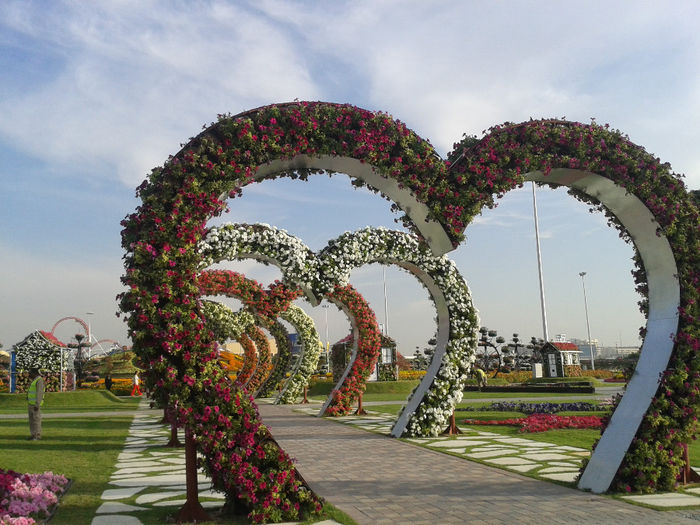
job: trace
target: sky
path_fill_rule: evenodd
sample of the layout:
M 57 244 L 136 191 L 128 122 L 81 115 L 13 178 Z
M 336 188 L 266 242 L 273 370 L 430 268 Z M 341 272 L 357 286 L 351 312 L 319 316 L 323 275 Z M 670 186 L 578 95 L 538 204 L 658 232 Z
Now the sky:
M 234 114 L 264 105 L 299 99 L 345 103 L 388 113 L 431 142 L 443 159 L 464 133 L 479 135 L 495 124 L 553 117 L 610 124 L 684 175 L 688 189 L 700 189 L 700 38 L 696 23 L 700 10 L 697 2 L 581 1 L 339 1 L 330 3 L 273 0 L 207 1 L 104 0 L 100 2 L 4 0 L 0 28 L 0 211 L 0 342 L 8 349 L 35 329 L 48 330 L 65 317 L 79 317 L 89 323 L 93 337 L 129 344 L 126 325 L 116 314 L 123 270 L 120 221 L 138 205 L 133 192 L 146 176 L 220 114 Z M 599 215 L 561 190 L 540 188 L 537 192 L 549 334 L 586 339 L 586 313 L 580 272 L 584 272 L 591 337 L 608 346 L 639 346 L 638 330 L 643 324 L 630 272 L 633 251 Z M 483 325 L 506 337 L 542 337 L 531 189 L 527 186 L 508 193 L 494 210 L 486 210 L 466 229 L 467 240 L 450 255 L 468 282 Z M 397 228 L 387 200 L 363 190 L 353 190 L 346 175 L 316 176 L 308 182 L 280 180 L 255 184 L 232 202 L 227 222 L 262 222 L 284 228 L 318 251 L 340 233 L 370 225 Z M 351 280 L 374 308 L 378 318 L 405 355 L 425 346 L 435 330 L 434 311 L 426 293 L 413 277 L 394 268 L 374 265 L 356 270 Z M 347 334 L 349 324 L 340 311 L 299 303 L 314 319 L 322 339 L 338 340 Z M 276 269 L 245 261 L 225 265 L 266 284 L 280 276 Z M 69 319 L 58 324 L 55 334 L 67 343 L 81 327 Z

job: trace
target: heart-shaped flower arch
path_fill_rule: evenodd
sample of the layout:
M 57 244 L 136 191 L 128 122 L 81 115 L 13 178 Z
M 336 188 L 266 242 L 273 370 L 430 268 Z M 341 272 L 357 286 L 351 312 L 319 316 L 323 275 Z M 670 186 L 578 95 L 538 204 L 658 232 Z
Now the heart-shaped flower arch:
M 199 287 L 203 295 L 222 295 L 239 299 L 245 306 L 254 312 L 257 322 L 277 334 L 275 327 L 279 325 L 274 319 L 278 317 L 290 323 L 297 331 L 301 345 L 300 355 L 276 401 L 278 403 L 294 403 L 298 399 L 316 368 L 321 352 L 321 342 L 312 319 L 300 308 L 290 303 L 302 294 L 300 289 L 289 287 L 277 281 L 266 290 L 257 282 L 239 273 L 227 270 L 206 270 L 199 274 Z M 278 333 L 276 340 L 279 355 L 269 381 L 272 390 L 284 376 L 291 356 L 287 338 L 281 338 Z M 234 258 L 230 248 L 224 252 L 211 251 L 206 242 L 208 259 L 218 262 L 224 259 Z M 227 338 L 239 337 L 234 327 L 227 332 L 220 329 L 216 331 L 217 336 Z M 236 315 L 231 312 L 228 319 L 236 319 Z M 249 356 L 247 361 L 253 361 L 255 356 Z M 248 384 L 251 394 L 255 391 Z M 211 238 L 219 237 L 212 233 Z M 285 334 L 287 330 L 281 327 Z
M 257 392 L 251 392 L 257 397 L 263 397 L 271 394 L 283 378 L 291 358 L 291 350 L 287 332 L 283 325 L 274 320 L 289 308 L 292 301 L 301 295 L 301 290 L 288 287 L 279 282 L 275 282 L 265 291 L 259 283 L 236 272 L 225 270 L 205 270 L 198 275 L 198 282 L 200 290 L 203 295 L 222 295 L 239 299 L 249 309 L 255 314 L 257 321 L 269 331 L 275 339 L 278 352 L 273 368 L 266 381 Z
M 392 436 L 434 436 L 445 430 L 449 418 L 462 395 L 474 356 L 478 337 L 478 317 L 472 305 L 469 289 L 453 263 L 445 257 L 437 257 L 413 235 L 381 228 L 367 228 L 356 232 L 346 233 L 333 240 L 316 256 L 297 238 L 284 231 L 265 225 L 228 224 L 212 228 L 200 246 L 200 253 L 207 264 L 250 257 L 260 258 L 280 268 L 285 281 L 305 287 L 313 297 L 327 296 L 333 300 L 338 300 L 337 288 L 348 284 L 352 270 L 369 263 L 395 264 L 415 275 L 429 292 L 437 313 L 436 347 L 427 373 L 412 395 L 392 430 Z M 347 301 L 338 301 L 337 305 L 347 312 L 358 341 L 345 372 L 318 414 L 346 414 L 358 394 L 364 390 L 364 383 L 377 358 L 378 347 L 368 345 L 356 320 L 362 315 L 347 307 Z
M 366 381 L 377 362 L 380 350 L 380 337 L 374 313 L 361 295 L 345 282 L 338 285 L 322 277 L 319 271 L 320 260 L 301 240 L 282 230 L 263 224 L 228 224 L 211 228 L 206 237 L 200 244 L 199 251 L 202 257 L 202 265 L 210 265 L 225 260 L 255 258 L 277 266 L 282 272 L 285 282 L 305 290 L 311 304 L 318 304 L 318 297 L 324 296 L 345 312 L 350 322 L 357 342 L 353 350 L 353 356 L 343 376 L 323 407 L 320 414 L 341 415 L 348 413 L 353 403 L 364 390 Z M 301 334 L 307 334 L 304 353 L 278 401 L 288 403 L 294 402 L 300 394 L 316 367 L 321 349 L 321 344 L 312 322 L 297 319 L 296 323 Z M 285 318 L 286 311 L 280 316 L 291 322 L 294 318 Z
M 295 305 L 291 305 L 286 311 L 281 313 L 280 317 L 288 322 L 295 328 L 301 344 L 301 350 L 296 363 L 275 402 L 277 404 L 295 404 L 303 393 L 304 387 L 308 385 L 312 375 L 316 371 L 322 348 L 322 344 L 312 319 L 299 307 Z
M 303 102 L 262 108 L 235 116 L 224 116 L 187 145 L 162 168 L 157 168 L 138 190 L 143 204 L 124 221 L 123 246 L 127 252 L 125 282 L 130 288 L 121 301 L 122 310 L 130 313 L 128 320 L 135 352 L 151 366 L 144 379 L 162 402 L 172 394 L 181 398 L 185 409 L 201 410 L 203 399 L 183 383 L 184 377 L 196 377 L 197 390 L 210 379 L 207 364 L 213 357 L 213 342 L 204 328 L 194 279 L 199 263 L 195 247 L 204 234 L 207 220 L 224 209 L 223 195 L 236 195 L 251 181 L 284 175 L 305 176 L 319 170 L 348 173 L 394 201 L 437 254 L 443 254 L 462 239 L 462 231 L 483 207 L 493 205 L 493 197 L 522 183 L 526 175 L 578 187 L 580 196 L 590 195 L 617 214 L 628 206 L 633 216 L 653 217 L 677 269 L 677 283 L 667 256 L 658 261 L 640 248 L 649 284 L 650 314 L 676 307 L 677 330 L 650 317 L 646 340 L 638 372 L 630 386 L 643 383 L 642 391 L 657 390 L 655 372 L 663 373 L 662 383 L 649 410 L 641 404 L 622 425 L 610 424 L 631 432 L 618 439 L 606 430 L 580 484 L 595 491 L 606 491 L 615 477 L 615 486 L 643 490 L 669 488 L 680 470 L 680 445 L 694 434 L 697 405 L 694 400 L 700 381 L 700 360 L 696 359 L 700 338 L 698 209 L 677 176 L 666 166 L 618 133 L 599 126 L 546 121 L 497 128 L 475 145 L 460 145 L 450 157 L 455 166 L 448 169 L 429 144 L 386 115 L 343 105 Z M 636 233 L 644 221 L 627 219 L 619 221 L 635 242 L 649 235 Z M 605 196 L 616 188 L 627 190 L 612 205 Z M 674 340 L 658 353 L 651 349 L 655 342 L 669 341 Z M 668 290 L 676 290 L 677 300 L 666 298 Z

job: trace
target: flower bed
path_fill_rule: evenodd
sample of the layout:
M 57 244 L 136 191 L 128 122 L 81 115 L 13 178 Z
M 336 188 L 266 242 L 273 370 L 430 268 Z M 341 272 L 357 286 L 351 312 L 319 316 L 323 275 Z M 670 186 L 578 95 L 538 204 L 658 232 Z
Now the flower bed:
M 399 370 L 399 380 L 411 380 L 422 379 L 426 374 L 426 370 Z
M 464 419 L 461 423 L 472 425 L 504 425 L 519 426 L 519 432 L 528 433 L 543 432 L 558 429 L 577 429 L 598 428 L 602 427 L 602 418 L 597 416 L 562 416 L 538 413 L 522 418 L 514 418 L 503 420 L 490 420 Z
M 551 414 L 564 411 L 594 411 L 599 410 L 599 406 L 586 402 L 564 403 L 537 403 L 515 402 L 494 402 L 489 405 L 477 408 L 467 407 L 457 410 L 464 411 L 488 411 L 511 412 L 522 412 L 528 414 Z
M 55 508 L 59 499 L 68 488 L 70 481 L 61 475 L 56 475 L 51 472 L 46 472 L 42 474 L 23 474 L 10 470 L 0 469 L 0 525 L 30 525 L 48 519 Z
M 111 393 L 117 396 L 123 396 L 130 395 L 133 388 L 133 380 L 130 378 L 113 378 L 112 381 Z M 104 378 L 101 378 L 96 381 L 88 383 L 83 382 L 79 390 L 104 390 L 105 388 Z

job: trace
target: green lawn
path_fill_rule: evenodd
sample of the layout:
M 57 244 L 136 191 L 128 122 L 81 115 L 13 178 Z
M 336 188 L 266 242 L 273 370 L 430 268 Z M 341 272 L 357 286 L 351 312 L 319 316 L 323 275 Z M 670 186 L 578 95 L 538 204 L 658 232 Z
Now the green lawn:
M 107 487 L 107 482 L 114 468 L 118 454 L 122 450 L 132 417 L 116 414 L 111 417 L 45 419 L 42 423 L 42 441 L 27 441 L 29 423 L 23 419 L 2 420 L 0 427 L 0 464 L 3 468 L 28 473 L 41 473 L 47 471 L 62 474 L 73 480 L 73 485 L 63 499 L 58 512 L 52 521 L 52 525 L 90 523 L 101 503 L 100 496 Z
M 588 400 L 592 401 L 596 399 L 594 394 L 562 393 L 547 393 L 525 392 L 514 393 L 502 392 L 464 392 L 463 399 L 467 400 L 490 399 L 529 399 L 561 397 L 566 398 L 576 398 L 582 400 Z M 391 401 L 407 401 L 410 391 L 406 393 L 365 393 L 363 396 L 363 402 Z M 326 393 L 318 395 L 310 395 L 309 398 L 313 400 L 324 401 L 327 397 Z
M 119 453 L 123 451 L 126 438 L 133 416 L 124 414 L 123 410 L 135 410 L 141 398 L 118 398 L 106 391 L 78 391 L 65 393 L 48 393 L 43 411 L 56 413 L 114 411 L 112 416 L 45 418 L 42 423 L 42 439 L 38 441 L 27 441 L 29 431 L 27 418 L 0 420 L 0 467 L 26 473 L 40 473 L 48 471 L 64 475 L 72 480 L 72 486 L 63 498 L 57 512 L 51 521 L 52 525 L 90 524 L 97 509 L 102 504 L 101 495 L 107 488 L 113 488 L 108 483 L 116 464 Z M 26 397 L 22 394 L 0 394 L 0 413 L 11 414 L 26 412 Z M 141 512 L 137 514 L 143 523 L 165 523 L 171 521 L 176 508 L 163 507 Z M 314 521 L 331 519 L 346 525 L 356 525 L 352 519 L 331 505 L 325 504 L 322 515 Z M 244 524 L 250 523 L 245 517 L 223 519 L 215 523 Z
M 140 397 L 118 397 L 105 390 L 60 392 L 50 392 L 46 394 L 41 412 L 46 413 L 95 412 L 103 411 L 136 410 L 141 399 Z M 26 394 L 0 394 L 0 414 L 26 413 L 27 409 Z

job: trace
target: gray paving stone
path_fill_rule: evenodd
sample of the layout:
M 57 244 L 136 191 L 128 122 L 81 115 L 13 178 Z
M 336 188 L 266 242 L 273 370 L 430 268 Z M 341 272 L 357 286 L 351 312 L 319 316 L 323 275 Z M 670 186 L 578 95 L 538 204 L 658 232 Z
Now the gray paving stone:
M 136 503 L 141 505 L 146 504 L 152 503 L 163 499 L 181 496 L 185 494 L 185 491 L 163 491 L 159 492 L 155 492 L 138 496 L 135 501 Z
M 573 482 L 578 475 L 579 471 L 574 471 L 570 472 L 550 473 L 541 474 L 538 472 L 541 477 L 554 480 L 568 482 Z
M 523 465 L 530 465 L 535 466 L 540 464 L 522 458 L 516 457 L 505 457 L 501 458 L 496 458 L 487 460 L 489 463 L 494 464 L 506 466 Z
M 563 454 L 553 453 L 527 453 L 521 454 L 523 458 L 539 461 L 562 460 L 569 459 L 569 456 Z
M 102 500 L 110 500 L 125 499 L 130 497 L 146 488 L 145 486 L 134 486 L 136 487 L 131 487 L 116 489 L 108 489 L 104 491 L 101 497 Z
M 137 518 L 132 516 L 126 515 L 98 515 L 91 521 L 91 525 L 140 525 L 143 523 Z
M 501 448 L 484 451 L 476 452 L 471 452 L 466 454 L 467 457 L 471 457 L 477 459 L 481 459 L 490 458 L 512 454 L 519 451 L 516 449 L 499 449 Z
M 656 494 L 642 495 L 624 496 L 623 499 L 658 507 L 694 506 L 700 506 L 700 497 L 687 494 L 671 493 L 667 493 L 665 494 Z
M 119 502 L 110 501 L 102 504 L 97 510 L 97 514 L 112 514 L 127 513 L 131 512 L 147 510 L 146 508 L 140 506 L 136 506 L 124 504 Z

